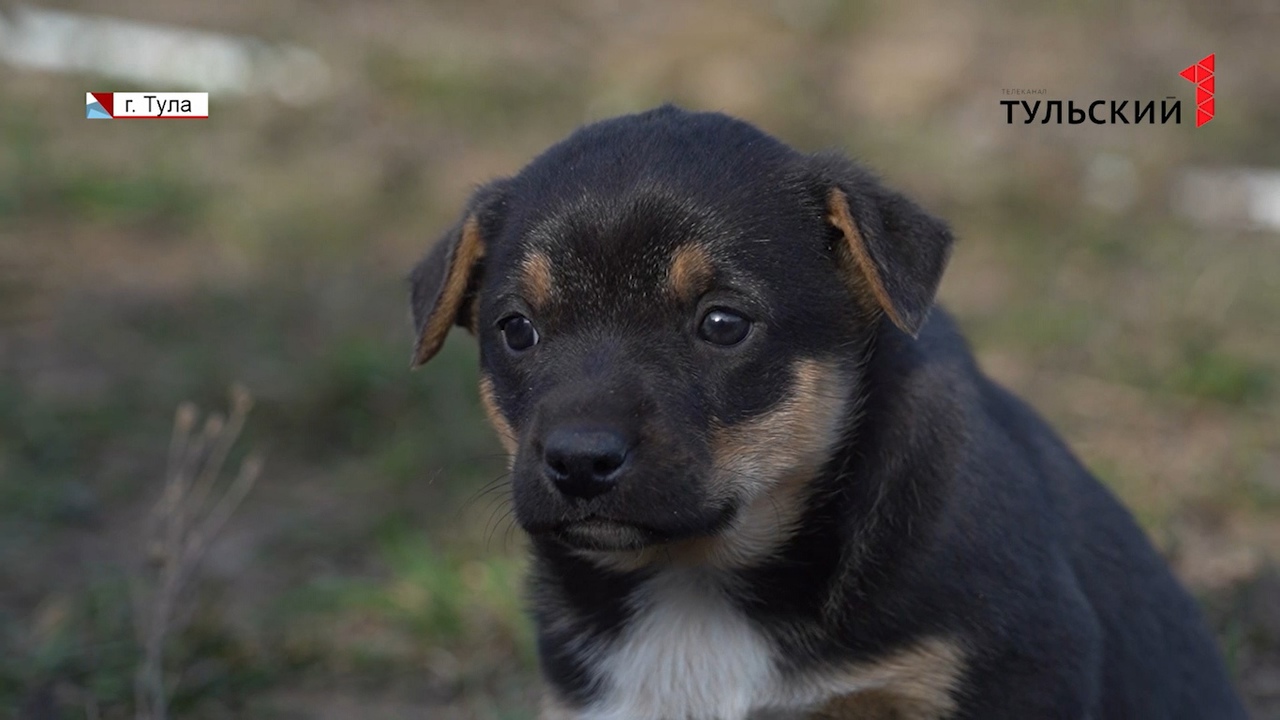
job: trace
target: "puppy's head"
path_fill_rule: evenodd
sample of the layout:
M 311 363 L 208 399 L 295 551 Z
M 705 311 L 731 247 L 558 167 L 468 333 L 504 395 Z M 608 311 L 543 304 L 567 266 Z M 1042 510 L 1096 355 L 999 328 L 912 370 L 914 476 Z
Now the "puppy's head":
M 916 333 L 926 318 L 950 248 L 951 236 L 943 225 L 842 158 L 801 155 L 745 123 L 721 116 L 666 108 L 589 125 L 541 155 L 516 176 L 480 188 L 458 223 L 413 272 L 413 307 L 418 336 L 415 365 L 435 355 L 451 325 L 466 326 L 480 341 L 482 399 L 511 460 L 517 520 L 529 533 L 583 549 L 620 552 L 736 533 L 741 547 L 767 543 L 798 511 L 807 482 L 820 471 L 841 439 L 859 392 L 861 353 L 878 332 Z

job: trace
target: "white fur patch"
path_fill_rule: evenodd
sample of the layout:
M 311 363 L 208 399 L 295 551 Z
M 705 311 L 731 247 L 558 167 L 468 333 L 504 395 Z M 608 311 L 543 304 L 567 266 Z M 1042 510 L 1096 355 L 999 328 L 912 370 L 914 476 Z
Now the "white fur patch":
M 776 666 L 772 645 L 724 596 L 713 575 L 698 569 L 674 568 L 663 571 L 648 583 L 637 599 L 637 611 L 622 636 L 612 643 L 595 649 L 593 663 L 603 682 L 602 696 L 573 716 L 579 720 L 747 720 L 762 710 L 803 710 L 835 694 L 851 690 L 848 677 L 784 682 Z
M 580 714 L 582 720 L 744 720 L 759 701 L 760 692 L 776 683 L 770 644 L 730 604 L 708 576 L 693 570 L 672 570 L 660 574 L 649 583 L 638 600 L 642 604 L 623 636 L 603 650 L 598 660 L 605 681 L 603 697 Z

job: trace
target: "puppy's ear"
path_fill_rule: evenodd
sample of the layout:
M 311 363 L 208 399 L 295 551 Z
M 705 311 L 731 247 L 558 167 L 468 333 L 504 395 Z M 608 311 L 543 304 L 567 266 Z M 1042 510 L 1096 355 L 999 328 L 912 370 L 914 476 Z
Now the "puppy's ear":
M 476 191 L 462 220 L 445 234 L 410 273 L 412 312 L 417 338 L 411 367 L 417 367 L 427 362 L 439 351 L 450 328 L 455 324 L 475 331 L 474 322 L 475 297 L 483 277 L 484 261 L 488 245 L 499 230 L 503 196 L 501 182 L 495 182 Z
M 871 175 L 844 158 L 832 156 L 818 156 L 819 174 L 822 179 L 827 221 L 838 231 L 835 246 L 838 260 L 859 297 L 874 308 L 884 312 L 896 327 L 915 337 L 926 320 L 951 251 L 953 237 L 947 226 L 902 195 L 883 186 Z

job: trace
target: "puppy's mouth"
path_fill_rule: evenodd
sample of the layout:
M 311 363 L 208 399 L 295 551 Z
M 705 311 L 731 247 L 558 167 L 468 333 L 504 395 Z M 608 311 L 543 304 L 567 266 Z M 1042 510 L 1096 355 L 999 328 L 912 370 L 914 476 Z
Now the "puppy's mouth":
M 575 549 L 603 551 L 621 551 L 636 550 L 692 538 L 714 536 L 729 526 L 735 515 L 734 507 L 724 507 L 713 512 L 701 522 L 670 528 L 660 528 L 629 520 L 622 520 L 594 514 L 542 527 L 526 527 L 531 536 L 551 538 Z

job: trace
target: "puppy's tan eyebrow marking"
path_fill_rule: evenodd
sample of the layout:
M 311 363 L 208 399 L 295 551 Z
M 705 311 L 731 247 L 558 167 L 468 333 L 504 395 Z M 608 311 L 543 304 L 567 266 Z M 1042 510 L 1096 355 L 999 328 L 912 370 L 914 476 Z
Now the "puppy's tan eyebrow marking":
M 533 251 L 520 262 L 520 285 L 526 296 L 527 301 L 536 308 L 544 308 L 550 301 L 554 292 L 553 276 L 550 258 L 543 251 Z
M 668 287 L 678 298 L 686 301 L 695 299 L 710 281 L 714 274 L 714 268 L 710 254 L 704 246 L 696 243 L 691 243 L 679 247 L 673 254 L 667 277 Z

